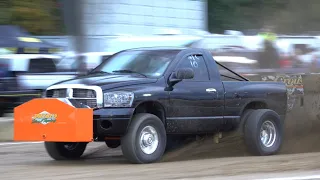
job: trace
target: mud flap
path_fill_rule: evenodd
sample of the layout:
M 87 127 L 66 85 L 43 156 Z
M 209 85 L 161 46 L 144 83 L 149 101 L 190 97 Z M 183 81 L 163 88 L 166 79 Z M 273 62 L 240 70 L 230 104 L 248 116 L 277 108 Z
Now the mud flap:
M 58 99 L 52 98 L 37 98 L 29 101 L 15 108 L 14 109 L 14 141 L 40 141 L 63 142 L 89 142 L 93 140 L 93 109 L 87 108 L 77 108 L 70 103 L 65 103 L 69 100 L 63 101 Z

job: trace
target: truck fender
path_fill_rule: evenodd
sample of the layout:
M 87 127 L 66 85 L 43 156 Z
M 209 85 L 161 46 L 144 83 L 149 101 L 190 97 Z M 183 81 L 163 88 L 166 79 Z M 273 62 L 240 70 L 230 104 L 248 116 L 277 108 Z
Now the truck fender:
M 267 108 L 267 104 L 265 100 L 261 99 L 255 99 L 255 100 L 247 102 L 242 108 L 240 112 L 240 121 L 238 126 L 238 130 L 241 132 L 243 132 L 243 127 L 247 119 L 249 114 L 255 109 L 263 109 Z
M 135 109 L 128 123 L 127 130 L 130 125 L 133 118 L 135 114 L 140 113 L 149 113 L 155 115 L 164 123 L 164 124 L 166 128 L 166 112 L 164 107 L 162 103 L 156 100 L 150 100 L 146 101 L 142 101 L 138 103 L 135 107 Z
M 242 107 L 240 111 L 240 115 L 241 117 L 246 110 L 247 109 L 254 109 L 254 108 L 258 109 L 262 109 L 263 108 L 263 109 L 268 108 L 268 102 L 267 104 L 266 100 L 262 99 L 253 99 L 245 103 Z M 256 108 L 256 105 L 260 105 L 263 107 L 258 108 Z

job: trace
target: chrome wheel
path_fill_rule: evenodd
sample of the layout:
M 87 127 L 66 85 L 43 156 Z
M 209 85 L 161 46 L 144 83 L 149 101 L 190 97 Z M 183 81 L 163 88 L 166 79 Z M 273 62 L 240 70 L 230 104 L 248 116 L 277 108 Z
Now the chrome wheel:
M 141 150 L 146 154 L 151 154 L 155 152 L 159 144 L 159 140 L 157 131 L 156 130 L 156 129 L 151 126 L 147 126 L 143 128 L 140 134 L 140 139 L 139 137 L 140 142 L 139 142 Z
M 273 146 L 276 140 L 277 136 L 276 128 L 273 122 L 272 122 L 268 120 L 268 121 L 263 122 L 263 123 L 260 130 L 260 138 L 261 142 L 265 147 L 269 147 Z

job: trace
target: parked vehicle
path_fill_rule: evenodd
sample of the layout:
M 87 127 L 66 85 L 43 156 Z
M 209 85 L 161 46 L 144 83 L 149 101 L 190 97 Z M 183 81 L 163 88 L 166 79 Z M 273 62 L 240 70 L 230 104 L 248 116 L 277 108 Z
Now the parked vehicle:
M 254 69 L 255 69 L 259 68 L 258 55 L 258 51 L 254 50 L 252 50 L 242 47 L 226 46 L 221 48 L 215 49 L 211 51 L 214 59 L 218 62 L 227 67 L 234 70 L 235 71 L 242 70 L 246 70 L 249 72 Z
M 120 51 L 96 68 L 88 75 L 57 83 L 47 88 L 44 99 L 32 100 L 17 108 L 15 123 L 15 140 L 24 141 L 45 141 L 45 147 L 49 155 L 56 160 L 80 158 L 86 148 L 87 144 L 93 140 L 105 142 L 109 147 L 114 148 L 120 146 L 125 157 L 132 163 L 152 163 L 161 159 L 162 155 L 174 145 L 170 139 L 184 135 L 192 136 L 214 134 L 219 132 L 240 130 L 244 135 L 244 139 L 249 151 L 256 155 L 269 155 L 277 153 L 280 149 L 282 143 L 287 103 L 286 86 L 281 82 L 251 82 L 228 68 L 216 62 L 209 51 L 203 49 L 187 48 L 142 48 Z M 228 70 L 233 76 L 221 74 L 219 70 Z M 32 114 L 36 122 L 40 122 L 47 125 L 31 124 Z M 59 97 L 59 101 L 54 99 Z
M 57 82 L 68 79 L 74 78 L 77 74 L 74 72 L 60 72 L 56 65 L 61 60 L 59 56 L 42 54 L 11 54 L 7 55 L 0 55 L 1 74 L 0 81 L 0 116 L 2 116 L 6 111 L 11 110 L 18 105 L 30 99 L 37 97 L 41 97 L 41 93 L 49 86 Z
M 76 54 L 72 52 L 68 52 L 64 53 L 58 54 L 62 56 L 61 60 L 57 65 L 58 68 L 62 70 L 68 71 L 77 69 L 77 60 L 81 57 L 83 58 L 86 64 L 86 69 L 91 70 L 93 69 L 100 64 L 107 60 L 110 56 L 114 54 L 113 52 L 90 52 L 78 54 Z

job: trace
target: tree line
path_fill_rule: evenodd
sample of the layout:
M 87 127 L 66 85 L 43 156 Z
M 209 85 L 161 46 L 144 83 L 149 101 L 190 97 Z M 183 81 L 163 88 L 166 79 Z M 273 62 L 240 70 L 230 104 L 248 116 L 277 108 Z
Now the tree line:
M 59 5 L 58 0 L 0 0 L 0 24 L 5 25 L 18 25 L 25 29 L 29 32 L 34 35 L 60 35 L 64 33 L 63 18 L 61 15 L 61 13 Z
M 267 27 L 273 27 L 274 32 L 290 34 L 301 33 L 313 31 L 320 31 L 320 22 L 320 0 L 207 0 L 208 4 L 208 23 L 209 31 L 215 33 L 223 33 L 224 30 L 237 30 L 244 31 L 252 29 L 255 30 Z M 35 35 L 60 35 L 65 33 L 65 29 L 63 23 L 63 18 L 61 8 L 59 5 L 59 0 L 0 0 L 0 24 L 9 24 L 18 25 L 24 28 L 31 33 Z
M 290 34 L 296 34 L 316 31 L 320 31 L 320 24 L 318 23 L 320 20 L 320 0 L 208 0 L 208 24 L 210 32 L 220 33 L 226 30 L 237 30 L 244 31 L 250 29 L 261 29 L 267 27 L 272 27 L 272 30 L 277 33 Z

